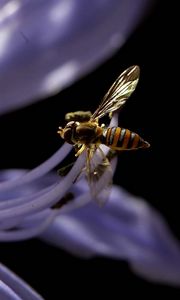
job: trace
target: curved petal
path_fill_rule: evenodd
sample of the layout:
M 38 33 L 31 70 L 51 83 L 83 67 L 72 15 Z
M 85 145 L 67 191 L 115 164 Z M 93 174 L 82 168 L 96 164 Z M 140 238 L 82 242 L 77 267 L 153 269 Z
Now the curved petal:
M 26 283 L 22 280 L 10 270 L 0 263 L 0 299 L 3 300 L 19 300 L 23 299 L 30 300 L 43 300 L 43 298 L 36 292 Z
M 36 180 L 42 177 L 42 176 L 50 171 L 56 166 L 67 156 L 70 151 L 72 147 L 66 143 L 48 159 L 44 162 L 32 170 L 28 172 L 24 171 L 19 171 L 15 170 L 14 174 L 11 169 L 10 173 L 9 170 L 5 171 L 0 172 L 0 193 L 7 191 L 9 191 L 13 188 L 17 188 L 18 187 Z
M 12 0 L 0 5 L 0 88 L 0 113 L 6 112 L 12 109 L 26 105 L 40 98 L 50 95 L 59 91 L 70 84 L 102 62 L 118 48 L 122 45 L 143 15 L 152 0 L 93 0 L 90 2 L 87 0 L 48 0 L 44 1 L 28 0 L 24 2 L 19 0 Z
M 90 257 L 94 255 L 100 255 L 127 260 L 135 271 L 139 274 L 149 279 L 180 285 L 180 246 L 170 232 L 162 217 L 154 210 L 146 204 L 143 200 L 136 198 L 119 188 L 113 188 L 111 197 L 107 205 L 103 209 L 99 209 L 91 202 L 87 206 L 63 215 L 57 217 L 48 229 L 42 234 L 41 238 L 57 246 L 65 249 L 74 254 L 86 257 Z
M 5 284 L 1 281 L 0 282 L 0 298 L 3 300 L 21 300 L 21 298 L 16 295 L 16 292 L 15 294 L 13 290 L 12 290 Z

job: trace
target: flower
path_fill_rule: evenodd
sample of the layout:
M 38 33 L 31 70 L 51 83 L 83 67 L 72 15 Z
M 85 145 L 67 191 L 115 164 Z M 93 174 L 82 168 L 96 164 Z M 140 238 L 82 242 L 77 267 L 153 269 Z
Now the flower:
M 109 201 L 103 208 L 99 208 L 92 200 L 86 182 L 82 180 L 75 185 L 71 185 L 85 164 L 85 156 L 81 155 L 66 178 L 60 178 L 52 171 L 67 155 L 71 150 L 71 146 L 65 144 L 50 158 L 41 165 L 31 171 L 23 170 L 4 170 L 0 172 L 0 241 L 18 241 L 37 236 L 43 240 L 73 253 L 87 258 L 98 255 L 127 260 L 134 271 L 140 275 L 150 280 L 176 285 L 180 285 L 180 245 L 172 235 L 162 217 L 143 200 L 133 196 L 118 187 L 113 186 Z M 52 0 L 40 2 L 31 0 L 24 3 L 17 0 L 11 0 L 0 6 L 0 112 L 3 113 L 15 109 L 59 91 L 81 77 L 103 61 L 122 45 L 141 17 L 150 1 L 137 0 L 135 4 L 133 0 L 119 1 L 115 0 L 93 1 L 65 1 Z M 23 293 L 29 293 L 32 299 L 41 299 L 20 280 L 15 278 L 6 268 L 1 265 L 0 270 L 1 290 L 2 297 L 10 296 L 15 299 L 25 297 Z M 69 190 L 74 198 L 65 205 L 58 209 L 55 204 L 64 197 Z M 102 189 L 105 180 L 109 180 L 105 173 L 98 184 L 98 189 Z M 115 159 L 112 164 L 116 166 Z

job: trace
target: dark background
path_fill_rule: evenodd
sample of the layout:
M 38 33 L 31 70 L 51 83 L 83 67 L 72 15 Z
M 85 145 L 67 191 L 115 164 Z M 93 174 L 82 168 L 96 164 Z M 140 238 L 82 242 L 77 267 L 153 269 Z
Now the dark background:
M 61 142 L 56 133 L 57 128 L 63 121 L 65 112 L 77 110 L 95 110 L 100 100 L 117 76 L 125 69 L 131 65 L 138 64 L 141 69 L 140 81 L 136 90 L 121 112 L 119 120 L 120 126 L 128 128 L 138 133 L 151 143 L 151 148 L 145 151 L 123 153 L 119 158 L 119 162 L 114 181 L 135 194 L 143 197 L 165 217 L 171 229 L 178 239 L 180 238 L 179 227 L 179 220 L 178 197 L 174 176 L 177 166 L 177 159 L 176 152 L 178 141 L 178 134 L 176 130 L 174 114 L 177 106 L 176 99 L 173 95 L 175 73 L 177 58 L 175 54 L 176 38 L 173 38 L 174 29 L 172 21 L 174 11 L 164 2 L 157 2 L 153 9 L 125 44 L 114 56 L 92 73 L 58 95 L 24 109 L 1 117 L 0 121 L 1 147 L 1 155 L 0 162 L 1 168 L 33 168 L 53 154 L 59 147 Z M 121 298 L 123 291 L 127 295 L 134 290 L 138 295 L 149 292 L 165 294 L 169 293 L 172 296 L 180 290 L 167 286 L 148 282 L 138 277 L 131 272 L 127 263 L 108 259 L 96 258 L 87 261 L 74 257 L 63 251 L 34 239 L 25 242 L 1 244 L 0 249 L 1 261 L 29 283 L 47 299 L 60 299 L 63 292 L 68 297 L 73 290 L 74 297 L 83 296 L 82 286 L 91 297 L 110 295 L 113 299 L 117 294 Z

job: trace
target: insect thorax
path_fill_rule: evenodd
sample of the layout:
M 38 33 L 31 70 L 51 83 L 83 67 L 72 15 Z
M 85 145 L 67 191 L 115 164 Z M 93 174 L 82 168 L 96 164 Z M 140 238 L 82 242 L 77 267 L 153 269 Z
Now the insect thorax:
M 96 143 L 99 139 L 99 138 L 102 134 L 102 129 L 98 124 L 97 122 L 93 122 L 89 121 L 90 122 L 83 122 L 79 124 L 80 125 L 76 127 L 75 136 L 75 140 L 76 138 L 77 142 L 88 145 L 92 143 Z
M 97 142 L 102 134 L 103 130 L 98 124 L 98 122 L 94 121 L 83 122 L 71 121 L 72 122 L 68 122 L 63 130 L 61 135 L 64 140 L 69 143 L 72 144 L 83 144 L 88 145 L 92 143 L 97 143 Z

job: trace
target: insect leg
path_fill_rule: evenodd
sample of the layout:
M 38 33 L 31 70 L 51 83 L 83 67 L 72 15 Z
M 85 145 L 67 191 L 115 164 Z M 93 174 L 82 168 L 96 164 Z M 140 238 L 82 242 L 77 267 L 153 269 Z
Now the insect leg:
M 84 144 L 83 144 L 76 153 L 75 156 L 77 157 L 82 154 L 82 152 L 86 149 L 86 145 Z

